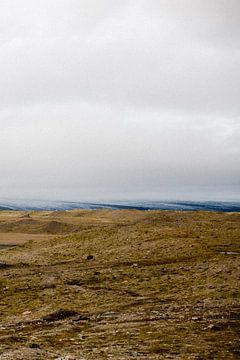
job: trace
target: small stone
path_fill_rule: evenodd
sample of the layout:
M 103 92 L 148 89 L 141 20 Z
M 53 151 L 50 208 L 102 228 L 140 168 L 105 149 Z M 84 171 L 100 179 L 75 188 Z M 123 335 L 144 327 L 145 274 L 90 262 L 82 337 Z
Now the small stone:
M 89 260 L 93 260 L 94 258 L 94 256 L 92 255 L 88 255 L 86 259 L 89 261 Z
M 33 312 L 29 311 L 26 311 L 22 313 L 23 316 L 27 316 L 31 314 Z
M 78 316 L 72 320 L 75 321 L 77 322 L 78 321 L 85 321 L 90 320 L 90 317 L 86 315 L 80 315 Z
M 216 331 L 219 331 L 221 329 L 220 326 L 214 324 L 210 324 L 208 327 L 208 329 Z
M 40 347 L 37 343 L 33 343 L 28 346 L 32 349 L 40 349 Z

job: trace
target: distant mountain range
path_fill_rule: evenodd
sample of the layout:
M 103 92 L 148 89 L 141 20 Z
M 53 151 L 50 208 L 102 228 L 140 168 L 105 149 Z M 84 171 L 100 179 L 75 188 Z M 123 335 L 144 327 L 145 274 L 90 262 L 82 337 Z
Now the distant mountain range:
M 233 202 L 227 201 L 135 201 L 122 201 L 98 203 L 84 202 L 57 201 L 29 200 L 0 200 L 0 210 L 24 210 L 28 211 L 39 210 L 61 210 L 84 209 L 100 209 L 104 208 L 113 209 L 127 209 L 150 210 L 178 210 L 187 211 L 200 210 L 211 211 L 234 212 L 240 212 L 240 201 Z

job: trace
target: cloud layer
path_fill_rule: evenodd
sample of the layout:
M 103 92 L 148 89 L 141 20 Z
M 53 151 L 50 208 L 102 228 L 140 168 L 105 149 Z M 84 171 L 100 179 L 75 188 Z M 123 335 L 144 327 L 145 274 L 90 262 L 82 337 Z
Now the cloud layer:
M 3 0 L 0 4 L 0 137 L 0 196 L 76 198 L 108 198 L 112 196 L 147 196 L 151 194 L 169 194 L 173 188 L 175 196 L 184 189 L 195 187 L 199 195 L 204 187 L 231 188 L 239 198 L 240 170 L 239 162 L 240 154 L 240 41 L 240 5 L 238 0 L 195 0 L 149 0 L 111 1 L 103 0 L 40 0 L 36 3 L 29 0 Z

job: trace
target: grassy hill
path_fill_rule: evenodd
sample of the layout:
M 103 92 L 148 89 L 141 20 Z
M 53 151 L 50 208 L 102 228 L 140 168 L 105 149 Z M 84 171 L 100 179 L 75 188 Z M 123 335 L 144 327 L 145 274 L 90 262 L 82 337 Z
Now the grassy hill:
M 240 357 L 239 327 L 239 295 L 240 213 L 216 213 L 200 212 L 112 210 L 75 210 L 71 211 L 20 212 L 0 211 L 0 299 L 0 359 L 157 359 L 236 359 Z

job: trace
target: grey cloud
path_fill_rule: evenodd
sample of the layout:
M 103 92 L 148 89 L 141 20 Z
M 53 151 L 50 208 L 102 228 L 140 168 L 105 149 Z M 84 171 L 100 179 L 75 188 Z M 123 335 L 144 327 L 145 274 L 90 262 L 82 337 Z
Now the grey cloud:
M 90 0 L 41 0 L 36 3 L 29 0 L 2 0 L 0 6 L 0 193 L 52 194 L 55 190 L 60 198 L 66 188 L 71 189 L 71 197 L 102 193 L 158 193 L 162 188 L 192 186 L 235 186 L 240 183 L 239 159 L 240 119 L 240 53 L 239 49 L 240 19 L 240 6 L 237 0 L 170 0 L 128 1 Z
M 2 47 L 3 52 L 0 63 L 1 85 L 0 89 L 2 106 L 14 104 L 24 105 L 30 103 L 67 101 L 72 100 L 104 101 L 123 106 L 171 108 L 204 113 L 208 112 L 237 114 L 239 110 L 238 92 L 240 79 L 240 54 L 238 50 L 226 51 L 224 46 L 211 46 L 198 40 L 191 32 L 192 28 L 186 30 L 185 22 L 164 2 L 159 1 L 158 6 L 159 12 L 152 17 L 146 2 L 140 2 L 139 7 L 135 1 L 129 5 L 114 7 L 109 13 L 113 16 L 97 17 L 97 12 L 91 1 L 89 4 L 72 2 L 68 5 L 61 1 L 57 8 L 63 11 L 65 6 L 75 19 L 74 4 L 78 14 L 93 11 L 97 23 L 89 27 L 93 30 L 86 33 L 81 28 L 86 28 L 84 15 L 80 15 L 79 26 L 75 25 L 75 30 L 63 22 L 68 31 L 60 32 L 58 16 L 47 18 L 46 12 L 42 26 L 48 30 L 39 38 L 38 27 L 33 35 L 29 31 L 29 37 L 16 36 Z M 181 9 L 181 15 L 188 8 L 184 0 L 182 8 L 173 3 L 172 9 Z M 205 19 L 202 25 L 206 29 L 210 26 L 212 17 Z M 191 24 L 200 16 L 191 9 Z M 161 4 L 168 9 L 166 18 L 161 12 Z M 105 9 L 107 3 L 103 2 L 102 8 L 98 3 L 97 9 Z M 46 27 L 47 19 L 52 28 Z M 199 18 L 204 19 L 203 15 Z

